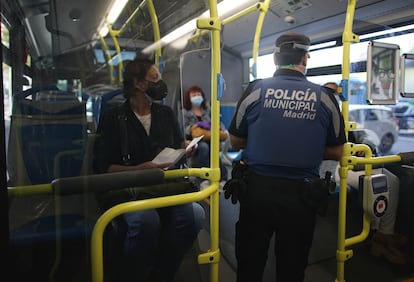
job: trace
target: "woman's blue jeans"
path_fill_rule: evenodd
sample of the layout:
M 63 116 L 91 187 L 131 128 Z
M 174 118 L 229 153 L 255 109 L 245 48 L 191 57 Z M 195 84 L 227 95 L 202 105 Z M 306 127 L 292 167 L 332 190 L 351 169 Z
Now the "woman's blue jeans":
M 128 262 L 130 275 L 137 277 L 135 281 L 146 281 L 141 278 L 148 276 L 152 270 L 161 275 L 162 281 L 172 281 L 178 269 L 185 254 L 192 246 L 199 232 L 203 227 L 205 216 L 204 209 L 197 203 L 190 203 L 181 205 L 140 211 L 129 213 L 123 215 L 126 225 L 126 230 L 124 244 L 124 253 Z

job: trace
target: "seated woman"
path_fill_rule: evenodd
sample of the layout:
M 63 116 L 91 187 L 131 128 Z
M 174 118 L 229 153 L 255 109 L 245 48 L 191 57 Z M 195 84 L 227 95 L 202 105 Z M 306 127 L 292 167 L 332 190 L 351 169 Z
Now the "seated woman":
M 205 95 L 200 86 L 191 86 L 186 92 L 183 98 L 183 108 L 184 130 L 187 139 L 191 139 L 199 136 L 199 134 L 204 134 L 205 136 L 203 140 L 199 142 L 197 150 L 190 159 L 190 166 L 195 168 L 204 167 L 210 167 L 210 127 L 211 118 L 210 120 L 211 109 L 205 98 Z M 220 140 L 223 141 L 228 137 L 224 126 L 221 122 L 220 127 Z M 221 175 L 221 181 L 227 181 L 227 171 L 220 161 Z M 205 181 L 204 184 L 208 184 Z
M 146 59 L 135 59 L 125 65 L 123 87 L 126 100 L 122 105 L 103 113 L 97 132 L 98 136 L 95 145 L 94 165 L 95 173 L 104 173 L 169 167 L 171 163 L 157 164 L 151 161 L 164 147 L 179 148 L 185 147 L 185 142 L 178 125 L 178 121 L 170 107 L 152 102 L 164 98 L 167 93 L 167 88 L 161 77 L 158 68 L 150 61 Z M 125 259 L 121 272 L 124 277 L 115 277 L 115 281 L 173 281 L 176 273 L 185 254 L 191 247 L 203 225 L 205 216 L 203 208 L 197 203 L 189 203 L 174 206 L 130 212 L 122 215 L 122 225 L 123 255 Z M 137 195 L 131 191 L 126 197 L 125 201 L 137 200 Z

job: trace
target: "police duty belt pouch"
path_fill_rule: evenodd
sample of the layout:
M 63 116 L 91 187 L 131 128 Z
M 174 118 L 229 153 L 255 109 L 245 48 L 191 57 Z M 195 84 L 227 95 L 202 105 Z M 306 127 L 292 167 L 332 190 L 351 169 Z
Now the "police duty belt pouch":
M 306 184 L 302 194 L 302 198 L 305 204 L 319 215 L 324 217 L 326 214 L 329 202 L 330 194 L 335 191 L 336 183 L 331 180 L 331 172 L 327 171 L 324 179 L 319 178 L 315 178 L 305 179 Z

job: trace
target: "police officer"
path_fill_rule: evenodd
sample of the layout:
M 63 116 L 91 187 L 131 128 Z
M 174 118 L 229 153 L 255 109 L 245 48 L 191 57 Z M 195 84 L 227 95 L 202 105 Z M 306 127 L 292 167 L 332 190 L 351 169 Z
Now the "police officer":
M 323 159 L 340 160 L 346 138 L 344 130 L 344 122 L 335 97 L 322 86 L 309 82 L 305 77 L 310 39 L 305 35 L 294 33 L 286 33 L 277 38 L 274 59 L 277 70 L 273 77 L 255 81 L 250 84 L 239 102 L 229 129 L 232 147 L 243 149 L 243 161 L 247 166 L 249 172 L 246 179 L 246 189 L 240 197 L 240 211 L 236 229 L 237 281 L 258 282 L 262 280 L 270 239 L 275 232 L 276 277 L 277 282 L 302 282 L 313 237 L 316 215 L 315 208 L 307 204 L 304 193 L 312 179 L 319 179 L 319 167 Z

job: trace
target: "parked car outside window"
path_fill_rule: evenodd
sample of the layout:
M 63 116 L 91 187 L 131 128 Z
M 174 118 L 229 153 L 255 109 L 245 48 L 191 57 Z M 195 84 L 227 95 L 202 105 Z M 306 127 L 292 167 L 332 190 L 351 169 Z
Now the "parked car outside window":
M 394 106 L 391 107 L 393 111 L 395 116 L 398 120 L 399 124 L 399 132 L 403 134 L 410 134 L 414 133 L 414 101 L 409 101 L 411 102 L 400 102 Z
M 357 128 L 363 128 L 368 129 L 376 133 L 378 137 L 379 141 L 378 150 L 380 154 L 384 154 L 390 151 L 393 145 L 398 139 L 399 130 L 398 121 L 395 116 L 391 108 L 386 106 L 372 105 L 349 105 L 349 121 L 353 121 L 357 123 Z

